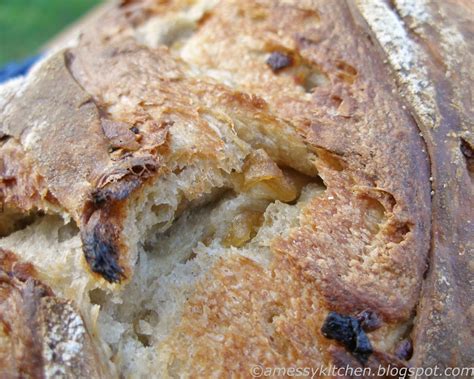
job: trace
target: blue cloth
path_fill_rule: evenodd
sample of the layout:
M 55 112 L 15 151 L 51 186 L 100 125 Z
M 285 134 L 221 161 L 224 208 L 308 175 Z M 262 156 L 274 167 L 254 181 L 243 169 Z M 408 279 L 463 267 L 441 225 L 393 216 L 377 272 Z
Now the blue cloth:
M 10 79 L 23 75 L 27 74 L 30 69 L 34 63 L 38 61 L 41 57 L 41 55 L 37 55 L 35 56 L 29 57 L 21 61 L 15 62 L 11 62 L 0 68 L 0 84 Z

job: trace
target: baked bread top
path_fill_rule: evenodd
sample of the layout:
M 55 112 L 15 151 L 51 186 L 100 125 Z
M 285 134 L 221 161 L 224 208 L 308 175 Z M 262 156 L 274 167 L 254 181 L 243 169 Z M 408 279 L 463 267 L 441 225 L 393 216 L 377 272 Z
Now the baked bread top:
M 471 327 L 472 310 L 454 315 L 447 309 L 467 310 L 472 299 L 470 254 L 472 230 L 472 98 L 466 83 L 472 83 L 472 28 L 467 22 L 473 6 L 462 2 L 447 5 L 395 2 L 392 8 L 381 1 L 332 2 L 320 1 L 121 1 L 67 45 L 58 47 L 25 78 L 4 85 L 0 96 L 2 235 L 0 246 L 15 253 L 16 259 L 34 264 L 38 278 L 79 308 L 110 375 L 222 376 L 232 372 L 248 377 L 253 364 L 269 367 L 348 365 L 406 365 L 412 354 L 413 364 L 467 363 L 472 342 L 457 334 Z M 330 321 L 354 323 L 369 346 L 352 346 L 330 331 Z M 465 352 L 443 345 L 442 338 L 452 342 L 458 337 L 469 345 Z M 446 326 L 450 321 L 460 327 L 455 332 Z
M 69 300 L 56 297 L 51 289 L 36 278 L 37 272 L 32 264 L 19 262 L 15 254 L 1 249 L 0 254 L 0 297 L 1 301 L 0 312 L 2 319 L 0 359 L 2 377 L 11 378 L 20 376 L 29 378 L 44 377 L 56 377 L 60 375 L 67 377 L 81 377 L 98 378 L 108 376 L 107 365 L 96 350 L 82 318 L 74 304 Z

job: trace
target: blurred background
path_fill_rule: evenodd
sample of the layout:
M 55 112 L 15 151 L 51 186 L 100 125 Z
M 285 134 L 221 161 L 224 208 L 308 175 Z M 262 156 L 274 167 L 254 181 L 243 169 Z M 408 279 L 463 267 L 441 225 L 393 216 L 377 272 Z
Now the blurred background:
M 100 3 L 100 0 L 0 0 L 0 69 L 6 64 L 12 61 L 20 61 L 28 57 L 38 54 L 43 46 L 51 39 L 68 26 L 79 18 L 89 10 Z

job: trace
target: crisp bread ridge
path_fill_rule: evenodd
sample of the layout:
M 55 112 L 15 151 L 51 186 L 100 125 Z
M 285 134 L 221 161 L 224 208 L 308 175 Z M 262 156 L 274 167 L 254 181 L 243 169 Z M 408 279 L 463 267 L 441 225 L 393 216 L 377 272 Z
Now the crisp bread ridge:
M 406 98 L 423 136 L 431 159 L 432 201 L 432 248 L 430 254 L 430 266 L 417 312 L 417 321 L 413 334 L 415 349 L 412 361 L 415 366 L 464 367 L 472 366 L 474 343 L 471 337 L 474 314 L 472 304 L 474 293 L 471 283 L 473 278 L 472 260 L 473 212 L 473 177 L 472 154 L 474 142 L 473 131 L 472 83 L 474 79 L 474 46 L 472 42 L 473 28 L 469 21 L 474 15 L 474 5 L 468 1 L 455 2 L 450 1 L 442 2 L 431 1 L 415 2 L 396 0 L 388 8 L 379 2 L 360 4 L 361 12 L 380 44 L 394 69 L 401 93 Z M 377 35 L 377 30 L 388 19 L 394 20 L 397 25 L 405 28 L 405 38 L 410 46 L 416 40 L 417 56 L 410 72 L 401 72 L 397 66 L 398 54 Z M 377 7 L 383 10 L 376 21 L 369 16 L 372 7 Z M 415 87 L 422 88 L 431 87 L 429 91 L 412 91 Z M 436 104 L 427 117 L 427 107 L 432 107 L 435 98 Z
M 251 365 L 280 366 L 359 365 L 348 351 L 319 332 L 329 310 L 351 315 L 370 309 L 383 321 L 380 328 L 368 334 L 375 351 L 366 364 L 407 365 L 397 354 L 398 345 L 414 337 L 414 356 L 417 363 L 434 353 L 414 317 L 418 303 L 421 316 L 432 305 L 419 294 L 428 262 L 431 223 L 436 224 L 432 211 L 429 157 L 435 149 L 418 134 L 434 106 L 413 90 L 411 75 L 397 69 L 401 51 L 380 33 L 383 14 L 393 23 L 392 10 L 381 3 L 305 1 L 292 2 L 214 1 L 181 2 L 125 1 L 85 31 L 75 43 L 45 59 L 27 79 L 4 88 L 0 104 L 2 199 L 4 208 L 1 247 L 12 250 L 22 260 L 34 264 L 40 278 L 58 294 L 76 302 L 89 326 L 98 323 L 97 343 L 123 376 L 219 377 L 231 373 L 248 377 Z M 462 354 L 447 350 L 437 353 L 440 358 Z M 423 58 L 414 40 L 406 45 Z M 406 104 L 398 92 L 411 94 Z M 429 67 L 419 75 L 432 75 Z

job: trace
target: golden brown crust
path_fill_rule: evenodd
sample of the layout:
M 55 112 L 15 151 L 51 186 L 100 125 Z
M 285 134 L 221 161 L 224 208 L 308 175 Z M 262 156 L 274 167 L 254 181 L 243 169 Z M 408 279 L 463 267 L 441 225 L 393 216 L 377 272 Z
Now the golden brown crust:
M 190 9 L 187 1 L 158 2 L 125 1 L 85 32 L 74 47 L 61 51 L 39 66 L 18 95 L 8 101 L 0 116 L 2 133 L 12 138 L 0 148 L 4 166 L 11 162 L 12 148 L 22 158 L 13 173 L 22 190 L 16 198 L 7 186 L 3 191 L 3 204 L 24 209 L 45 208 L 45 190 L 79 223 L 85 256 L 92 270 L 112 283 L 131 278 L 134 269 L 124 228 L 128 216 L 142 194 L 166 175 L 205 162 L 207 169 L 219 170 L 236 193 L 260 183 L 273 200 L 295 201 L 300 190 L 287 173 L 287 166 L 303 175 L 322 178 L 327 191 L 305 202 L 295 226 L 285 237 L 276 236 L 270 244 L 268 268 L 238 254 L 217 260 L 189 297 L 180 320 L 159 348 L 169 372 L 198 370 L 203 376 L 231 371 L 246 375 L 252 363 L 267 365 L 358 365 L 354 357 L 319 332 L 329 310 L 352 316 L 369 308 L 383 321 L 383 327 L 369 337 L 378 346 L 368 365 L 405 365 L 395 355 L 395 338 L 404 338 L 418 308 L 414 335 L 414 361 L 418 365 L 442 361 L 468 362 L 469 353 L 456 348 L 474 313 L 465 302 L 472 298 L 471 278 L 472 208 L 468 206 L 472 197 L 472 123 L 471 94 L 462 81 L 472 82 L 471 65 L 458 58 L 466 49 L 438 43 L 443 29 L 435 24 L 458 18 L 466 6 L 425 5 L 436 22 L 411 26 L 419 13 L 407 14 L 406 2 L 393 1 L 393 9 L 383 1 L 294 1 L 246 0 L 222 1 L 190 22 L 181 15 Z M 198 179 L 180 206 L 198 198 L 208 190 Z M 398 10 L 414 33 L 421 33 L 420 40 L 408 37 L 394 12 Z M 464 42 L 474 33 L 467 23 L 459 22 Z M 238 153 L 229 150 L 229 136 L 235 136 Z M 232 132 L 224 136 L 214 127 L 219 122 Z M 386 15 L 386 22 L 395 21 L 394 29 L 380 24 Z M 458 332 L 448 331 L 450 322 L 459 326 Z M 428 258 L 431 232 L 431 260 L 427 279 Z M 192 24 L 191 31 L 172 29 Z M 34 170 L 36 177 L 25 179 L 25 173 Z M 432 202 L 430 175 L 434 177 Z M 26 112 L 32 103 L 39 105 Z
M 76 308 L 70 301 L 55 297 L 51 289 L 36 279 L 35 268 L 31 264 L 18 262 L 16 257 L 13 253 L 0 249 L 0 339 L 1 343 L 0 356 L 0 376 L 7 378 L 37 378 L 62 376 L 71 377 L 84 377 L 99 378 L 106 374 L 105 365 L 101 360 L 82 319 Z
M 347 314 L 354 314 L 364 309 L 374 309 L 388 324 L 410 319 L 417 303 L 429 245 L 429 170 L 423 143 L 413 120 L 396 93 L 396 86 L 384 64 L 377 59 L 378 51 L 367 38 L 367 31 L 352 19 L 351 9 L 341 3 L 312 2 L 309 11 L 302 7 L 266 2 L 234 1 L 219 4 L 186 44 L 181 55 L 200 68 L 230 73 L 236 88 L 257 94 L 278 117 L 295 123 L 311 148 L 318 153 L 317 168 L 327 187 L 324 196 L 316 198 L 306 207 L 300 227 L 284 240 L 276 239 L 272 249 L 298 271 L 300 282 L 310 281 L 321 308 L 313 314 L 308 310 L 294 312 L 307 320 L 317 319 L 307 333 L 315 333 L 308 339 L 327 352 L 328 342 L 319 338 L 323 315 L 328 308 Z M 246 361 L 245 353 L 257 355 L 259 351 L 275 351 L 275 357 L 255 359 L 270 367 L 284 360 L 285 352 L 268 348 L 249 349 L 249 345 L 227 344 L 212 341 L 211 330 L 228 324 L 219 319 L 209 324 L 209 329 L 203 328 L 207 321 L 197 319 L 190 309 L 169 341 L 175 360 L 171 367 L 189 364 L 183 357 L 192 354 L 186 347 L 194 337 L 193 329 L 200 331 L 198 346 L 217 345 L 214 356 L 221 357 L 221 351 L 238 370 L 246 371 L 238 365 Z M 294 80 L 300 73 L 308 70 L 323 74 L 328 83 L 311 89 L 311 96 L 305 93 L 306 89 Z M 189 303 L 202 305 L 213 303 L 211 288 L 219 276 L 214 271 Z M 279 51 L 293 58 L 291 66 L 274 72 L 264 58 L 273 51 Z M 260 296 L 267 292 L 260 280 L 249 287 L 258 299 L 252 302 L 256 318 L 265 317 L 259 307 L 265 305 Z M 287 344 L 296 350 L 291 357 L 292 363 L 306 360 L 306 354 L 295 347 L 304 344 L 293 330 L 284 335 L 295 340 Z M 263 333 L 247 330 L 236 320 L 239 338 L 250 338 L 255 334 L 268 344 L 271 339 Z M 210 370 L 218 365 L 212 358 L 195 359 L 190 364 Z M 242 288 L 231 292 L 235 301 L 247 301 L 248 289 Z M 288 297 L 285 286 L 274 283 L 272 290 L 276 296 Z M 230 313 L 222 309 L 207 311 L 206 318 Z M 313 359 L 329 363 L 330 358 L 313 353 Z M 234 341 L 234 334 L 224 334 L 223 341 Z M 272 265 L 272 271 L 282 266 L 277 258 Z M 217 307 L 228 297 L 220 293 Z M 302 320 L 292 320 L 291 325 L 300 325 Z M 229 262 L 228 272 L 236 272 Z M 242 273 L 244 283 L 250 279 Z M 242 61 L 241 56 L 253 58 Z
M 228 372 L 233 372 L 243 377 L 248 377 L 251 368 L 255 365 L 259 364 L 265 367 L 316 366 L 327 360 L 319 348 L 326 343 L 319 330 L 325 316 L 315 295 L 314 284 L 304 279 L 300 272 L 285 258 L 278 259 L 270 270 L 264 269 L 249 259 L 241 257 L 222 260 L 216 264 L 206 280 L 199 285 L 193 297 L 187 304 L 179 326 L 168 339 L 166 345 L 162 350 L 170 353 L 168 375 L 172 376 L 180 371 L 190 372 L 193 367 L 199 370 L 199 376 L 221 376 Z
M 471 366 L 474 352 L 473 327 L 473 249 L 474 221 L 472 159 L 474 116 L 472 102 L 472 84 L 474 80 L 474 46 L 473 42 L 474 30 L 471 20 L 474 16 L 472 1 L 426 1 L 421 4 L 398 1 L 394 1 L 391 8 L 378 2 L 372 4 L 373 8 L 363 8 L 368 5 L 361 1 L 359 6 L 396 75 L 401 93 L 408 99 L 408 103 L 422 133 L 430 156 L 433 194 L 432 203 L 432 246 L 430 256 L 430 264 L 418 309 L 414 333 L 414 356 L 412 361 L 415 366 Z M 408 73 L 400 69 L 408 58 L 412 68 Z M 400 55 L 400 45 L 406 46 L 406 55 Z M 414 91 L 420 82 L 425 91 Z M 387 35 L 393 41 L 391 47 L 387 43 Z M 378 22 L 369 14 L 377 14 Z M 426 114 L 427 106 L 431 106 L 430 113 Z M 428 94 L 432 101 L 425 101 Z M 387 34 L 383 35 L 384 28 Z
M 54 198 L 50 195 L 42 177 L 37 174 L 32 161 L 26 155 L 20 143 L 13 139 L 9 139 L 2 144 L 1 150 L 2 158 L 0 162 L 0 175 L 2 183 L 0 196 L 3 204 L 8 204 L 12 207 L 27 212 L 31 210 L 45 198 L 54 203 Z
M 418 298 L 420 279 L 426 267 L 425 261 L 428 250 L 429 205 L 428 166 L 416 125 L 395 93 L 396 89 L 389 72 L 377 58 L 377 51 L 366 38 L 366 31 L 354 22 L 349 8 L 341 3 L 310 2 L 292 5 L 261 1 L 257 2 L 236 1 L 220 3 L 186 44 L 180 55 L 202 69 L 222 70 L 231 74 L 237 88 L 257 94 L 278 117 L 297 125 L 310 147 L 319 153 L 318 170 L 328 188 L 326 200 L 320 200 L 308 214 L 304 228 L 278 249 L 293 258 L 320 286 L 327 300 L 346 312 L 356 307 L 376 306 L 387 319 L 401 319 L 409 317 Z M 273 51 L 282 51 L 296 59 L 288 69 L 274 74 L 265 62 L 266 54 Z M 310 93 L 295 80 L 303 69 L 324 73 L 327 82 L 311 89 Z M 367 202 L 384 214 L 375 222 L 380 224 L 380 231 L 368 231 L 367 222 L 359 219 L 366 216 Z

